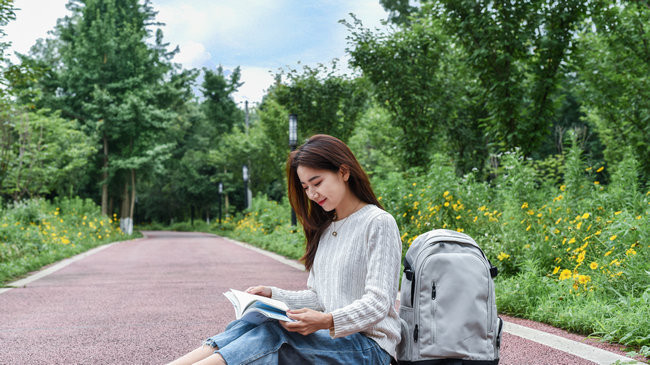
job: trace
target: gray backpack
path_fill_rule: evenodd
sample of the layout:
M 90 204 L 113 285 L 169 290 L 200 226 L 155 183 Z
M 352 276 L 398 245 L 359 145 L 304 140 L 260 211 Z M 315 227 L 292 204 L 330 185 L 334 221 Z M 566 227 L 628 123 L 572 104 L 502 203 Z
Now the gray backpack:
M 402 340 L 397 349 L 397 359 L 400 364 L 413 365 L 464 364 L 498 364 L 502 325 L 502 321 L 497 315 L 493 277 L 497 276 L 497 270 L 489 261 L 474 240 L 465 234 L 454 231 L 440 229 L 431 231 L 419 236 L 407 251 L 404 261 L 404 273 L 401 284 L 399 313 L 402 327 Z

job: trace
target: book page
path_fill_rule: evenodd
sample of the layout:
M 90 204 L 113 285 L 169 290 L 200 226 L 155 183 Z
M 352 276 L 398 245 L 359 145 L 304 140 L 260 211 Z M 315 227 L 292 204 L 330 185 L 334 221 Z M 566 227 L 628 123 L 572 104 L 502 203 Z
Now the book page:
M 268 305 L 274 307 L 283 311 L 287 311 L 289 309 L 287 305 L 281 301 L 257 295 L 250 294 L 245 292 L 233 289 L 230 289 L 230 291 L 236 298 L 239 304 L 238 308 L 239 307 L 242 313 L 253 303 L 257 301 Z

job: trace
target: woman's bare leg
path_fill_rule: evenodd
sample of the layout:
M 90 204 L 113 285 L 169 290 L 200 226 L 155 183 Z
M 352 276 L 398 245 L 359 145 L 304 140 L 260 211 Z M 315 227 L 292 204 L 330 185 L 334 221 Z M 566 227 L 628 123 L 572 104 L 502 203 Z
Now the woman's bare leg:
M 226 365 L 225 361 L 221 355 L 217 353 L 216 353 L 194 364 L 197 365 Z
M 203 346 L 193 351 L 170 363 L 167 365 L 188 365 L 193 364 L 209 357 L 214 354 L 215 348 L 207 345 L 203 345 Z

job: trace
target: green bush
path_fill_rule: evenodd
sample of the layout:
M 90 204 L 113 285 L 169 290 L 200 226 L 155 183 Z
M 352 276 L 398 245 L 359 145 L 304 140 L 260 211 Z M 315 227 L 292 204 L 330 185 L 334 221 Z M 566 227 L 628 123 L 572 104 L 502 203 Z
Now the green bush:
M 119 229 L 119 221 L 102 216 L 99 207 L 91 201 L 78 198 L 65 198 L 49 202 L 43 199 L 36 199 L 13 203 L 0 210 L 0 275 L 0 282 L 4 284 L 31 271 L 56 261 L 76 254 L 106 243 L 127 238 Z

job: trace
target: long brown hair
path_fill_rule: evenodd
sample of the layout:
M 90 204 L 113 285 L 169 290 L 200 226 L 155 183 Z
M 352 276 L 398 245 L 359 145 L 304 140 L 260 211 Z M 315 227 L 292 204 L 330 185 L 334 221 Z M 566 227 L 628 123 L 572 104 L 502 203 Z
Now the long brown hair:
M 328 135 L 319 134 L 313 136 L 296 150 L 290 153 L 286 166 L 288 181 L 288 193 L 290 203 L 303 227 L 306 239 L 306 247 L 305 254 L 301 259 L 304 263 L 307 270 L 311 269 L 318 246 L 320 237 L 324 231 L 332 222 L 335 214 L 334 210 L 327 212 L 320 206 L 308 198 L 296 172 L 299 166 L 338 172 L 342 165 L 349 170 L 348 185 L 352 192 L 362 201 L 369 204 L 373 204 L 383 209 L 372 189 L 367 175 L 348 146 L 340 140 Z

